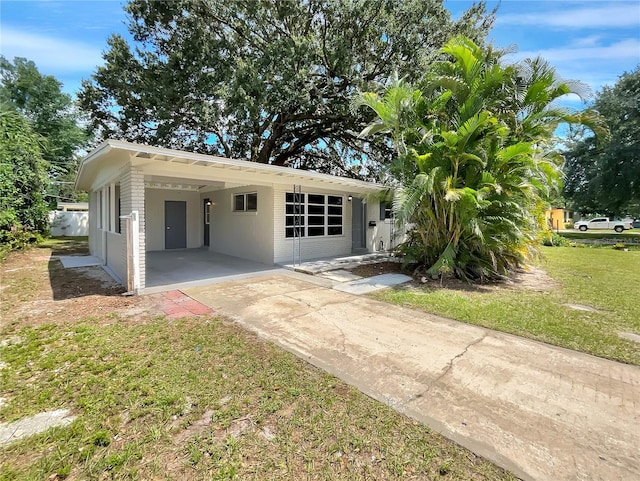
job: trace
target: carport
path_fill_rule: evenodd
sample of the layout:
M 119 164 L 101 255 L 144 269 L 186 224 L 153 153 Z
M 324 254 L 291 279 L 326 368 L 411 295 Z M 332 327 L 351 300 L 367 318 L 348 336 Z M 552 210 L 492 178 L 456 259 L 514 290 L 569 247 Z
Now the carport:
M 390 245 L 390 228 L 378 197 L 386 194 L 387 187 L 373 183 L 308 171 L 119 141 L 110 139 L 102 143 L 83 160 L 79 169 L 76 187 L 89 192 L 89 252 L 100 259 L 115 279 L 134 293 L 190 283 L 199 283 L 274 269 L 274 264 L 308 260 L 323 257 L 335 257 L 381 250 Z
M 197 286 L 270 274 L 282 272 L 283 269 L 249 260 L 209 251 L 205 248 L 159 251 L 151 251 L 146 253 L 146 286 L 143 293 L 151 293 Z

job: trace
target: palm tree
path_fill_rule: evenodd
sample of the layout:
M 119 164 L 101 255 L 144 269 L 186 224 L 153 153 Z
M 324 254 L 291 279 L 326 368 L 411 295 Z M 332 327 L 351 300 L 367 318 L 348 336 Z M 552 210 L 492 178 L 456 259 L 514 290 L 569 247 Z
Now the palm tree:
M 502 62 L 505 52 L 490 48 L 483 50 L 467 38 L 459 37 L 448 42 L 442 50 L 444 59 L 433 64 L 416 89 L 396 77 L 382 98 L 374 93 L 361 93 L 354 103 L 355 108 L 364 105 L 374 110 L 379 117 L 360 134 L 388 133 L 396 147 L 397 158 L 388 169 L 396 184 L 393 207 L 398 222 L 413 226 L 402 248 L 406 261 L 426 270 L 429 275 L 450 273 L 467 280 L 503 277 L 535 255 L 545 198 L 560 185 L 562 158 L 552 150 L 553 133 L 559 122 L 589 122 L 587 115 L 582 118 L 552 104 L 554 100 L 568 93 L 582 93 L 582 85 L 559 81 L 553 69 L 540 58 L 509 65 Z

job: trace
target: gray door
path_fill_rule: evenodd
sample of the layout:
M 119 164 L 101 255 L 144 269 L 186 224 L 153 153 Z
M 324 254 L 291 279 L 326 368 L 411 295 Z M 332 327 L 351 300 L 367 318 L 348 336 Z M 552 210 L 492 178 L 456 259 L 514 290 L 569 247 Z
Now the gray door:
M 355 252 L 366 248 L 365 230 L 364 226 L 365 220 L 364 209 L 364 205 L 361 198 L 354 197 L 352 200 L 352 249 Z
M 165 201 L 165 249 L 169 249 L 186 248 L 186 201 Z

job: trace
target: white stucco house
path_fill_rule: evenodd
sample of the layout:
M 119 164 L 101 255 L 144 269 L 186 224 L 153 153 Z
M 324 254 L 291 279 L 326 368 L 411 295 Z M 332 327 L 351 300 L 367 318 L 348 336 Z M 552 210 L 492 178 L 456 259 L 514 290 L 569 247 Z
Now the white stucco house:
M 380 251 L 390 247 L 392 226 L 387 211 L 376 196 L 386 190 L 382 185 L 307 171 L 193 153 L 108 139 L 86 156 L 80 165 L 75 188 L 89 191 L 89 242 L 91 254 L 99 258 L 114 278 L 135 292 L 143 292 L 148 283 L 148 273 L 163 267 L 152 265 L 153 253 L 163 251 L 165 260 L 186 250 L 198 249 L 206 255 L 224 255 L 270 265 Z

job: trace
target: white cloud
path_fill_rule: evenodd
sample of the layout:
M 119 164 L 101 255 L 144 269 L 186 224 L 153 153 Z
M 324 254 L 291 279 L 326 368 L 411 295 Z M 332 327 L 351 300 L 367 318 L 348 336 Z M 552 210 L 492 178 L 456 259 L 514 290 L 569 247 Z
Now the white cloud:
M 39 69 L 44 72 L 65 72 L 92 71 L 97 65 L 102 63 L 101 50 L 85 43 L 55 38 L 19 30 L 3 25 L 0 37 L 0 49 L 3 55 L 9 59 L 16 57 L 24 57 L 35 62 Z
M 558 74 L 561 78 L 579 80 L 589 85 L 594 93 L 606 85 L 613 85 L 625 70 L 632 71 L 640 62 L 640 39 L 626 39 L 609 45 L 599 45 L 593 42 L 574 42 L 555 48 L 523 51 L 511 54 L 506 58 L 511 61 L 540 56 L 551 63 L 556 69 Z
M 640 40 L 630 38 L 612 44 L 607 46 L 598 45 L 584 46 L 569 46 L 558 48 L 553 48 L 518 52 L 515 56 L 518 58 L 523 58 L 540 56 L 552 63 L 570 61 L 591 60 L 589 61 L 602 60 L 621 60 L 640 61 Z
M 496 22 L 501 25 L 534 25 L 539 27 L 568 28 L 575 28 L 579 29 L 590 28 L 631 27 L 640 26 L 640 4 L 634 0 L 630 2 L 618 2 L 604 6 L 585 7 L 574 9 L 559 10 L 555 8 L 534 13 L 508 14 L 502 15 L 498 14 Z M 546 5 L 540 1 L 539 5 Z M 548 5 L 554 5 L 550 1 Z

